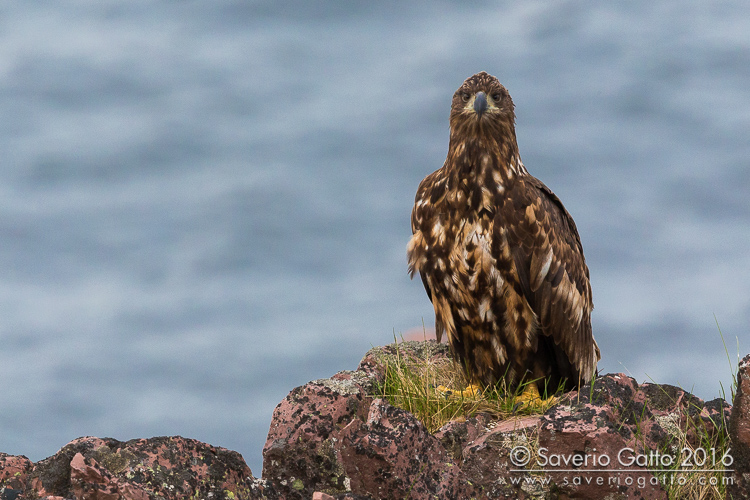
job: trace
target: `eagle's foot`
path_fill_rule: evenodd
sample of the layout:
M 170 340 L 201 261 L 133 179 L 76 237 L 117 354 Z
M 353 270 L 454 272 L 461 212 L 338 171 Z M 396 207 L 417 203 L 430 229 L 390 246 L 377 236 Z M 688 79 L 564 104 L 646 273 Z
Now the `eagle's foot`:
M 479 386 L 474 384 L 470 384 L 463 390 L 457 390 L 451 389 L 441 385 L 436 388 L 437 392 L 441 393 L 444 397 L 454 399 L 458 399 L 471 398 L 476 396 L 482 392 Z
M 556 403 L 559 398 L 552 396 L 546 399 L 542 399 L 537 387 L 536 383 L 529 383 L 524 386 L 523 392 L 516 398 L 515 410 L 522 409 L 527 409 L 540 412 L 544 411 Z

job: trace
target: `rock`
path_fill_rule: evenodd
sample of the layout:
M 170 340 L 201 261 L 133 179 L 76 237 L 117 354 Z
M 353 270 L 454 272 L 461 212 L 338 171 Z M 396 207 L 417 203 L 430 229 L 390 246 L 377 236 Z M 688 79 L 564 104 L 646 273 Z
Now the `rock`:
M 367 384 L 370 380 L 365 380 L 351 372 L 342 372 L 329 379 L 314 381 L 295 389 L 276 407 L 263 453 L 264 460 L 263 477 L 279 486 L 291 497 L 308 498 L 316 491 L 339 493 L 350 491 L 349 481 L 337 455 L 337 446 L 340 440 L 340 431 L 354 419 L 366 419 L 372 399 L 357 381 Z
M 607 494 L 625 495 L 622 498 L 638 498 L 640 494 L 650 498 L 666 498 L 663 488 L 665 479 L 660 480 L 646 469 L 663 469 L 670 460 L 680 463 L 680 450 L 670 448 L 684 438 L 689 446 L 706 447 L 702 434 L 710 436 L 726 432 L 732 408 L 721 399 L 707 403 L 679 388 L 664 384 L 638 383 L 624 374 L 610 374 L 597 378 L 595 382 L 565 396 L 562 402 L 549 410 L 542 419 L 538 435 L 540 450 L 545 448 L 547 457 L 572 457 L 577 455 L 588 462 L 574 468 L 561 464 L 567 473 L 550 472 L 552 485 L 558 492 L 578 498 L 599 498 Z M 602 472 L 584 474 L 585 470 L 598 470 Z M 648 456 L 648 467 L 637 465 L 644 462 Z M 553 472 L 555 467 L 546 467 Z
M 488 426 L 493 419 L 488 413 L 481 413 L 473 417 L 462 421 L 451 421 L 446 424 L 435 433 L 435 436 L 450 454 L 454 461 L 460 462 L 464 459 L 463 450 L 467 443 L 472 442 L 480 436 L 488 431 Z
M 116 500 L 120 498 L 126 498 L 136 500 L 148 500 L 149 496 L 144 488 L 120 480 L 115 477 L 106 469 L 100 466 L 94 458 L 86 459 L 80 452 L 75 455 L 70 463 L 71 472 L 70 477 L 71 491 L 74 497 L 79 499 L 102 500 Z
M 620 495 L 624 498 L 639 498 L 643 496 L 650 499 L 667 498 L 655 477 L 645 467 L 624 465 L 619 458 L 622 451 L 632 446 L 640 452 L 644 449 L 633 441 L 633 432 L 626 426 L 618 425 L 613 413 L 608 407 L 583 403 L 578 407 L 555 406 L 542 417 L 539 432 L 539 451 L 541 464 L 558 492 L 575 498 L 596 500 L 611 495 Z M 627 459 L 632 458 L 632 453 L 627 453 Z
M 515 466 L 510 458 L 513 449 L 517 447 L 532 447 L 540 420 L 540 415 L 531 417 L 513 418 L 500 422 L 490 422 L 484 429 L 480 428 L 476 438 L 467 440 L 463 446 L 460 466 L 473 483 L 481 487 L 486 497 L 493 498 L 517 498 L 521 499 L 543 494 L 543 487 L 534 481 L 526 482 L 528 475 L 525 471 L 513 471 L 520 468 Z M 470 436 L 475 433 L 470 430 L 467 434 Z
M 264 452 L 264 478 L 278 487 L 286 498 L 309 498 L 316 493 L 345 498 L 436 498 L 469 498 L 475 491 L 437 438 L 429 434 L 424 426 L 409 413 L 373 396 L 373 391 L 384 375 L 383 357 L 397 355 L 421 357 L 437 355 L 445 356 L 446 350 L 435 343 L 413 342 L 398 346 L 401 352 L 392 346 L 370 350 L 356 372 L 341 372 L 329 379 L 317 380 L 295 389 L 275 408 Z
M 26 456 L 12 456 L 4 453 L 0 453 L 0 500 L 16 500 L 25 489 L 26 482 L 33 468 L 33 464 Z
M 731 414 L 729 429 L 732 446 L 733 463 L 729 468 L 734 469 L 733 482 L 728 488 L 728 494 L 733 498 L 750 498 L 750 355 L 746 355 L 739 363 L 737 377 L 737 385 L 733 408 Z
M 274 489 L 264 482 L 253 478 L 252 473 L 239 453 L 180 437 L 163 437 L 122 442 L 108 438 L 84 437 L 72 441 L 51 457 L 33 464 L 24 457 L 3 456 L 0 462 L 0 485 L 6 488 L 3 499 L 9 498 L 7 492 L 10 487 L 25 498 L 74 498 L 78 500 L 146 500 L 154 498 L 175 499 L 189 498 L 246 499 L 277 498 Z M 7 476 L 16 474 L 12 470 L 21 470 L 16 480 L 8 480 Z
M 377 498 L 411 498 L 415 499 L 450 498 L 470 498 L 479 493 L 456 465 L 438 439 L 428 433 L 426 428 L 412 414 L 393 406 L 380 398 L 372 402 L 366 422 L 354 418 L 342 431 L 336 448 L 343 469 L 348 479 L 352 492 L 371 495 Z

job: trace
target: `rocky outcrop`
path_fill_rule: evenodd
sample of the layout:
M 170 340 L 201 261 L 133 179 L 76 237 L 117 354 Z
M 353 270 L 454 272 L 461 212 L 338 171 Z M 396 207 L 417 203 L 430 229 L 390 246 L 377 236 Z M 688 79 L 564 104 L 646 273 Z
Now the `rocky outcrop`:
M 83 437 L 69 443 L 53 456 L 33 464 L 26 458 L 0 454 L 0 500 L 46 498 L 52 500 L 72 499 L 83 500 L 130 500 L 204 498 L 225 499 L 276 498 L 273 489 L 262 481 L 254 479 L 250 470 L 239 453 L 181 437 L 163 437 L 122 442 L 107 438 Z
M 411 415 L 377 396 L 388 362 L 398 356 L 433 362 L 448 355 L 446 348 L 433 342 L 407 342 L 370 350 L 355 372 L 341 372 L 329 379 L 314 381 L 291 392 L 276 408 L 264 453 L 264 478 L 276 486 L 285 498 L 309 498 L 315 493 L 321 498 L 578 498 L 667 498 L 666 490 L 677 472 L 653 472 L 683 458 L 677 445 L 699 448 L 714 434 L 726 433 L 731 407 L 719 399 L 707 403 L 674 386 L 640 383 L 623 374 L 600 376 L 593 385 L 566 395 L 544 415 L 511 418 L 500 422 L 483 413 L 464 421 L 451 421 L 433 435 Z
M 437 438 L 431 435 L 414 416 L 374 396 L 375 386 L 381 382 L 384 372 L 383 356 L 396 355 L 395 345 L 368 352 L 356 372 L 341 372 L 328 379 L 316 380 L 294 390 L 276 407 L 264 452 L 263 478 L 279 486 L 286 498 L 308 498 L 317 491 L 330 495 L 353 494 L 368 498 L 470 498 L 479 494 Z M 435 343 L 413 344 L 411 353 L 422 357 L 445 356 L 445 348 Z
M 280 499 L 353 500 L 407 498 L 502 498 L 599 499 L 656 498 L 685 497 L 674 489 L 677 480 L 698 481 L 668 460 L 684 459 L 684 448 L 698 450 L 731 437 L 731 450 L 725 460 L 724 485 L 714 489 L 735 498 L 747 498 L 750 491 L 750 355 L 740 363 L 734 410 L 722 400 L 703 401 L 677 387 L 637 382 L 624 374 L 607 374 L 576 392 L 566 394 L 544 415 L 516 416 L 500 420 L 488 412 L 449 422 L 432 434 L 415 416 L 380 397 L 386 371 L 397 358 L 430 363 L 444 362 L 448 354 L 446 346 L 429 342 L 407 342 L 369 350 L 357 368 L 296 388 L 275 408 L 264 451 L 263 479 L 255 479 L 239 453 L 176 436 L 126 441 L 88 437 L 74 440 L 50 458 L 34 463 L 25 457 L 0 454 L 0 500 L 47 499 Z

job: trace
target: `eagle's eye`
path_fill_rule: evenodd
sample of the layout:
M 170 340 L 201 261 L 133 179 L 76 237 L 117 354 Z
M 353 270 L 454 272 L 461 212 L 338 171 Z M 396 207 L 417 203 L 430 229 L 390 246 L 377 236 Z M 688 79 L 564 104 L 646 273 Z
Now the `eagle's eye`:
M 499 93 L 493 93 L 491 97 L 492 97 L 493 101 L 498 102 L 499 102 L 501 98 L 501 94 Z
M 464 102 L 468 102 L 470 98 L 470 94 L 466 92 L 462 92 L 461 95 L 461 97 Z

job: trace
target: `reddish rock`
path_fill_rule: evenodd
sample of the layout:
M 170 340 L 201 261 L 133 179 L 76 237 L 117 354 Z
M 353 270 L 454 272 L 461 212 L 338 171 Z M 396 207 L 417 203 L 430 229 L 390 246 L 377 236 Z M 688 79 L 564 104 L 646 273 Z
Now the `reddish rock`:
M 74 440 L 53 456 L 34 464 L 24 472 L 26 480 L 13 489 L 27 498 L 45 497 L 73 498 L 77 500 L 145 500 L 155 498 L 173 499 L 194 498 L 237 499 L 278 498 L 272 487 L 253 478 L 251 471 L 238 453 L 180 437 L 165 437 L 122 442 L 107 438 L 84 437 Z M 0 469 L 0 478 L 6 477 L 10 470 L 6 461 Z
M 383 400 L 377 399 L 372 402 L 366 422 L 355 419 L 341 431 L 337 450 L 353 493 L 372 495 L 376 498 L 404 498 L 421 499 L 444 498 L 470 498 L 480 493 L 469 482 L 437 438 L 429 434 L 424 426 L 410 413 L 392 406 Z
M 484 413 L 480 413 L 474 417 L 464 420 L 451 421 L 446 424 L 434 434 L 445 448 L 456 463 L 460 463 L 463 459 L 463 451 L 465 446 L 476 439 L 481 435 L 489 431 L 488 426 L 492 420 L 491 415 Z
M 279 486 L 290 497 L 308 498 L 316 491 L 339 493 L 350 491 L 348 480 L 337 454 L 341 430 L 355 419 L 366 419 L 372 399 L 357 382 L 368 383 L 367 377 L 354 376 L 351 372 L 343 372 L 330 379 L 314 381 L 293 390 L 274 410 L 270 429 L 263 453 L 264 458 L 263 478 Z
M 7 496 L 14 494 L 14 492 L 23 490 L 30 473 L 34 465 L 29 459 L 23 456 L 18 457 L 0 452 L 0 490 L 4 490 L 8 491 Z
M 620 373 L 606 375 L 598 378 L 592 387 L 587 385 L 578 392 L 574 391 L 565 396 L 560 404 L 567 404 L 573 407 L 578 407 L 582 404 L 590 404 L 604 408 L 611 414 L 611 421 L 622 427 L 634 432 L 637 428 L 638 441 L 648 449 L 658 449 L 669 436 L 669 428 L 676 426 L 687 430 L 689 442 L 695 446 L 700 446 L 700 436 L 696 436 L 695 429 L 700 428 L 701 432 L 710 435 L 717 432 L 725 432 L 728 427 L 732 408 L 723 400 L 718 398 L 707 403 L 691 394 L 677 387 L 665 384 L 644 383 L 640 385 L 632 378 Z
M 561 494 L 574 498 L 595 500 L 619 494 L 620 498 L 641 498 L 658 499 L 667 497 L 653 474 L 644 467 L 628 465 L 627 461 L 634 456 L 630 453 L 620 454 L 630 446 L 639 452 L 644 452 L 642 447 L 630 441 L 634 434 L 627 426 L 619 425 L 609 407 L 583 404 L 577 407 L 556 406 L 546 413 L 541 420 L 539 431 L 539 457 L 536 462 L 544 472 L 544 479 L 551 478 L 551 486 Z
M 739 363 L 737 377 L 737 385 L 733 408 L 731 414 L 729 430 L 732 444 L 732 451 L 733 463 L 729 468 L 734 469 L 733 482 L 728 488 L 728 498 L 750 498 L 750 355 L 746 355 Z
M 368 352 L 357 372 L 342 372 L 329 379 L 317 380 L 295 389 L 275 408 L 264 452 L 264 479 L 278 487 L 286 498 L 309 498 L 316 493 L 345 498 L 391 498 L 408 496 L 412 498 L 460 498 L 474 492 L 438 439 L 428 433 L 424 426 L 409 413 L 373 397 L 374 385 L 380 382 L 383 372 L 382 356 L 391 354 L 389 348 Z M 417 356 L 430 355 L 432 346 L 412 342 L 419 348 L 408 354 Z
M 75 498 L 82 500 L 117 500 L 123 498 L 135 500 L 149 500 L 149 495 L 142 487 L 119 480 L 108 471 L 102 467 L 92 458 L 86 459 L 81 453 L 77 453 L 70 462 L 71 472 L 70 478 L 71 482 L 71 491 Z
M 461 469 L 473 483 L 483 488 L 486 496 L 490 498 L 515 498 L 522 499 L 542 495 L 544 491 L 543 485 L 512 463 L 511 454 L 515 448 L 534 449 L 533 444 L 541 416 L 518 418 L 513 417 L 505 421 L 491 423 L 476 438 L 466 442 L 462 450 Z
M 553 488 L 562 493 L 581 498 L 598 498 L 609 492 L 622 495 L 626 498 L 640 498 L 642 494 L 650 498 L 664 498 L 663 484 L 645 468 L 629 462 L 639 455 L 650 457 L 651 468 L 664 468 L 660 461 L 668 444 L 676 443 L 675 429 L 686 431 L 688 443 L 694 446 L 705 446 L 705 435 L 712 436 L 726 431 L 732 408 L 720 398 L 707 403 L 677 387 L 647 383 L 639 385 L 634 379 L 623 374 L 610 374 L 598 378 L 593 385 L 566 395 L 561 403 L 546 413 L 539 428 L 539 443 L 548 456 L 588 458 L 589 464 L 575 467 L 560 466 L 575 472 L 557 472 L 550 474 Z M 578 472 L 598 468 L 605 471 L 585 474 L 603 484 L 588 483 Z M 672 460 L 679 461 L 681 457 L 669 455 Z M 602 468 L 601 460 L 609 463 Z M 579 476 L 578 485 L 572 479 Z

